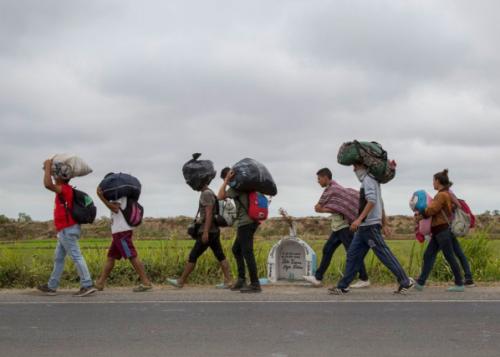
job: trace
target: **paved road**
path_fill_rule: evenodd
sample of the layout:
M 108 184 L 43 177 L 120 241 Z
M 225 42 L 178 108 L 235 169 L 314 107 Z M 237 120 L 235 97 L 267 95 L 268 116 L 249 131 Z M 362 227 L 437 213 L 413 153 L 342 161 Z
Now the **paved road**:
M 0 346 L 1 356 L 195 356 L 441 356 L 500 356 L 500 288 L 478 288 L 462 294 L 447 294 L 440 288 L 429 289 L 424 295 L 414 292 L 407 296 L 393 296 L 388 288 L 378 288 L 353 293 L 349 296 L 333 297 L 326 295 L 324 290 L 284 287 L 267 289 L 263 294 L 251 296 L 203 288 L 192 288 L 176 291 L 166 288 L 145 294 L 131 294 L 128 289 L 115 289 L 84 299 L 72 298 L 68 291 L 54 298 L 41 296 L 31 291 L 0 291 Z

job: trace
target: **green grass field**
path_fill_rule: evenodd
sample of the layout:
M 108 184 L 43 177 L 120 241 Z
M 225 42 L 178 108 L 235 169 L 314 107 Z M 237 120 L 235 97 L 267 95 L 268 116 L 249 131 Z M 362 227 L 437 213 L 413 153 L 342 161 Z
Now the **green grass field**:
M 0 244 L 0 287 L 32 287 L 47 280 L 52 268 L 53 253 L 56 243 L 55 239 L 48 240 L 35 240 Z M 191 240 L 144 240 L 136 239 L 135 243 L 141 258 L 151 279 L 156 283 L 163 283 L 167 277 L 178 276 L 181 272 L 193 243 Z M 500 281 L 500 241 L 488 239 L 487 233 L 479 232 L 461 241 L 464 250 L 469 259 L 477 281 Z M 425 246 L 415 241 L 387 241 L 390 247 L 410 276 L 417 276 L 420 270 Z M 90 270 L 94 279 L 99 274 L 105 259 L 110 239 L 81 238 L 81 247 Z M 199 259 L 195 272 L 191 276 L 190 282 L 197 284 L 213 284 L 221 281 L 221 274 L 217 263 L 210 251 Z M 121 260 L 116 266 L 109 280 L 109 285 L 131 285 L 137 281 L 136 275 L 129 263 Z M 394 281 L 392 275 L 370 252 L 365 260 L 371 280 L 376 283 L 390 283 Z M 255 244 L 256 255 L 260 276 L 266 276 L 267 253 L 276 241 L 258 239 Z M 345 250 L 339 247 L 325 277 L 327 282 L 334 282 L 341 276 L 345 262 Z M 452 273 L 440 254 L 430 280 L 435 281 L 448 281 L 452 279 Z M 62 286 L 77 286 L 78 277 L 72 263 L 68 257 L 62 280 Z M 318 263 L 321 257 L 324 240 L 312 239 L 307 241 L 317 253 Z M 223 245 L 235 275 L 236 266 L 230 250 L 232 239 L 225 239 Z

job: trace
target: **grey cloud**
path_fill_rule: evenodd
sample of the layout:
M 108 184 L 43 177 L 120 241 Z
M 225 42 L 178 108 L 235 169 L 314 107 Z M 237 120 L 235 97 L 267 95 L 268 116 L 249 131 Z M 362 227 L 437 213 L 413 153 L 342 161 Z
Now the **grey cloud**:
M 294 21 L 290 23 L 290 47 L 300 49 L 305 59 L 319 62 L 361 67 L 368 72 L 381 71 L 389 78 L 396 76 L 402 79 L 409 77 L 415 80 L 443 77 L 467 59 L 467 53 L 471 46 L 464 30 L 454 20 L 453 11 L 444 12 L 440 6 L 434 6 L 432 2 L 405 3 L 390 1 L 367 2 L 361 1 L 342 1 L 336 4 L 324 2 L 319 7 L 311 7 L 297 15 Z
M 13 216 L 24 210 L 38 218 L 50 218 L 53 197 L 41 186 L 41 161 L 57 152 L 77 152 L 95 169 L 92 175 L 74 180 L 79 187 L 92 193 L 102 177 L 111 170 L 136 174 L 144 184 L 143 202 L 149 215 L 162 216 L 194 213 L 197 194 L 184 184 L 180 168 L 194 151 L 214 161 L 218 171 L 244 157 L 253 157 L 267 164 L 279 185 L 279 195 L 272 201 L 273 214 L 282 205 L 295 215 L 313 214 L 312 208 L 321 191 L 316 182 L 315 173 L 322 166 L 330 166 L 339 182 L 351 187 L 359 186 L 350 168 L 336 165 L 337 150 L 342 142 L 356 138 L 379 141 L 399 163 L 397 178 L 383 189 L 389 213 L 409 213 L 407 202 L 411 193 L 420 187 L 432 191 L 430 179 L 435 172 L 447 166 L 459 192 L 479 211 L 498 208 L 498 171 L 492 163 L 500 161 L 497 134 L 499 130 L 498 49 L 487 50 L 497 24 L 491 19 L 483 23 L 480 15 L 490 10 L 480 6 L 470 14 L 465 1 L 454 7 L 449 3 L 423 3 L 417 7 L 397 2 L 382 2 L 383 6 L 361 3 L 293 2 L 268 3 L 200 2 L 89 3 L 45 3 L 46 9 L 39 14 L 36 3 L 24 18 L 23 5 L 9 11 L 12 21 L 1 23 L 0 149 L 0 212 Z M 221 182 L 217 177 L 211 185 L 215 190 Z M 108 214 L 101 205 L 98 214 Z

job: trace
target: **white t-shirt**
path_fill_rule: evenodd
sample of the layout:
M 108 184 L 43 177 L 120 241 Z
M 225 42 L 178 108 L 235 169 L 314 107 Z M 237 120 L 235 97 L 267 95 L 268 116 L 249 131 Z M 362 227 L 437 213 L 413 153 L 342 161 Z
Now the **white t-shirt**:
M 133 228 L 129 226 L 124 217 L 122 212 L 115 213 L 111 211 L 111 228 L 112 234 L 132 230 Z M 120 203 L 120 207 L 121 209 L 125 209 L 127 205 L 127 199 L 126 197 L 122 197 L 117 200 L 111 202 L 115 202 Z

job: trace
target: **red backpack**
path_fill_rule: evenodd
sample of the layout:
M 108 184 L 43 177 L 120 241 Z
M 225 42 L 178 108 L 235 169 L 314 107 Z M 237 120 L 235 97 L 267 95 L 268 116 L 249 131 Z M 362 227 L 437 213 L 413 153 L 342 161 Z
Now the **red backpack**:
M 466 202 L 462 199 L 459 199 L 450 189 L 449 194 L 450 192 L 450 197 L 455 206 L 463 211 L 470 219 L 470 224 L 469 228 L 474 228 L 475 226 L 476 219 L 470 208 Z
M 249 217 L 253 220 L 259 222 L 266 220 L 268 218 L 269 210 L 269 201 L 266 196 L 258 192 L 249 192 L 248 197 L 249 202 L 248 213 Z
M 470 228 L 474 228 L 475 226 L 476 219 L 470 208 L 467 203 L 463 200 L 462 199 L 458 199 L 459 204 L 460 202 L 460 207 L 470 218 Z

